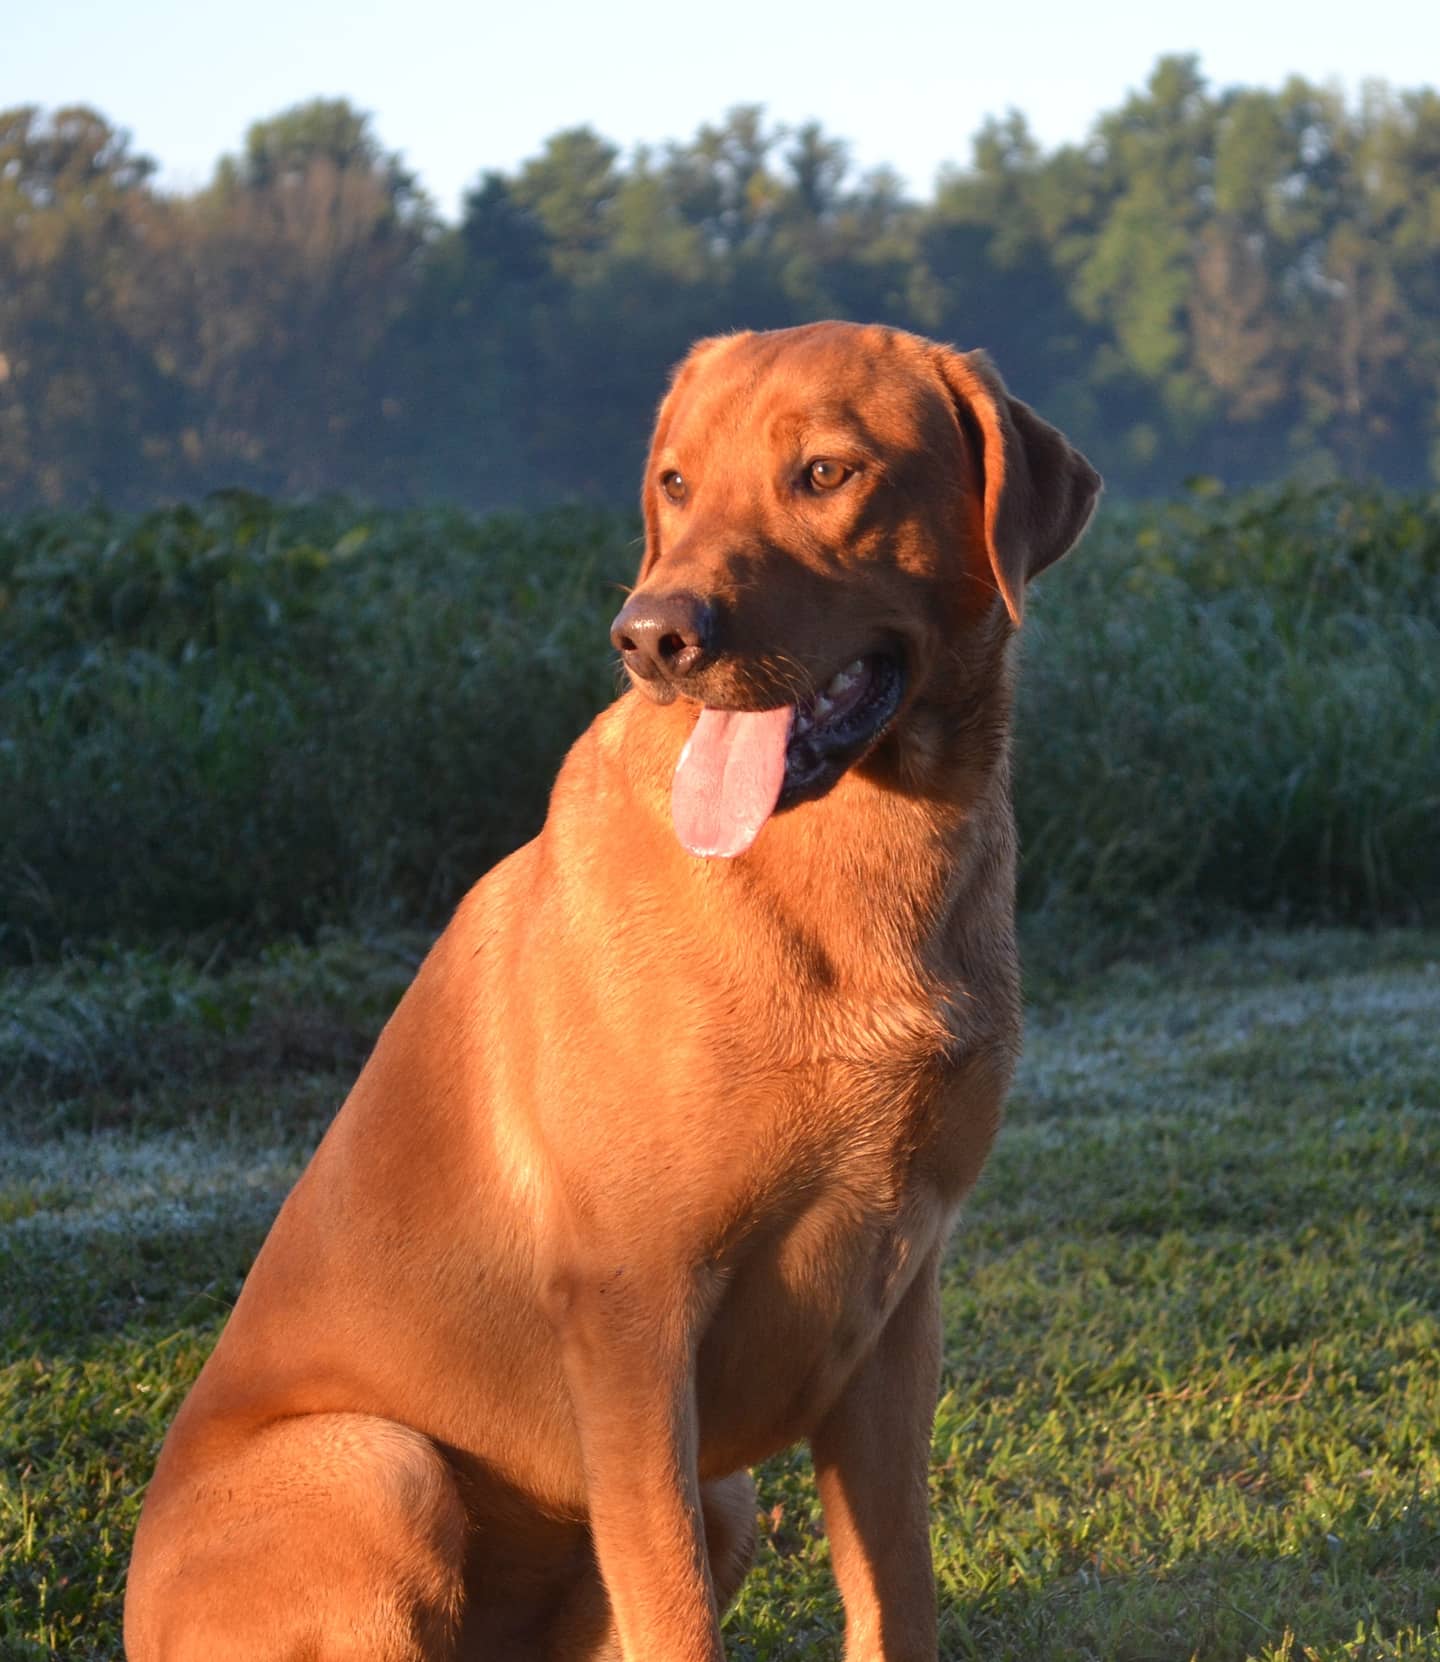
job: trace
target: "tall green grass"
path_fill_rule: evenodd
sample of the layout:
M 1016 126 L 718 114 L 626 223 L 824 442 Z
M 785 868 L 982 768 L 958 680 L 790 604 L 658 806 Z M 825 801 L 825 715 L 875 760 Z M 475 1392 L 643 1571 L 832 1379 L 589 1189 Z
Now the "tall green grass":
M 1331 486 L 1223 496 L 1200 491 L 1173 504 L 1110 514 L 1072 559 L 1038 584 L 1020 697 L 1018 806 L 1025 848 L 1021 899 L 1032 907 L 1048 900 L 1076 901 L 1106 917 L 1222 910 L 1303 919 L 1420 920 L 1440 906 L 1440 502 Z
M 631 565 L 633 528 L 615 515 L 565 513 L 476 520 L 452 511 L 367 515 L 343 503 L 292 509 L 233 494 L 190 509 L 125 522 L 103 514 L 33 519 L 13 529 L 0 557 L 8 604 L 0 616 L 0 797 L 7 805 L 0 831 L 0 950 L 24 957 L 91 937 L 207 932 L 249 942 L 345 919 L 436 919 L 473 878 L 537 827 L 560 755 L 614 688 L 603 625 L 619 599 L 602 574 Z
M 469 882 L 538 826 L 562 751 L 615 688 L 606 627 L 637 561 L 637 527 L 624 517 L 573 510 L 478 520 L 451 510 L 382 513 L 335 501 L 289 507 L 231 492 L 200 504 L 129 519 L 102 512 L 32 516 L 0 524 L 0 956 L 44 959 L 96 938 L 136 941 L 177 935 L 240 946 L 324 926 L 437 921 Z M 1027 633 L 1017 749 L 1025 906 L 1075 911 L 1122 930 L 1221 912 L 1367 921 L 1436 916 L 1440 888 L 1440 503 L 1352 487 L 1226 495 L 1196 491 L 1174 504 L 1104 512 L 1080 551 L 1037 584 Z

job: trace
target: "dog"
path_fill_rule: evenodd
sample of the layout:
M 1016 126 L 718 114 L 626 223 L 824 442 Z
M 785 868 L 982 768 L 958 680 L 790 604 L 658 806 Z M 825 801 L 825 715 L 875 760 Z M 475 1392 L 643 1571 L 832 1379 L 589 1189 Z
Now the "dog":
M 460 903 L 272 1228 L 215 1349 L 169 1431 L 138 1527 L 126 1602 L 130 1662 L 623 1658 L 625 1662 L 721 1662 L 720 1618 L 750 1565 L 757 1510 L 748 1468 L 803 1438 L 810 1444 L 853 1662 L 935 1662 L 937 1634 L 926 1474 L 940 1366 L 939 1266 L 950 1228 L 995 1136 L 1021 1035 L 1009 771 L 1012 647 L 1028 580 L 1076 543 L 1098 498 L 1099 476 L 1057 431 L 1009 394 L 988 360 L 885 327 L 826 323 L 701 341 L 678 370 L 660 409 L 644 483 L 644 561 L 611 635 L 631 683 L 568 753 L 540 836 L 497 866 Z

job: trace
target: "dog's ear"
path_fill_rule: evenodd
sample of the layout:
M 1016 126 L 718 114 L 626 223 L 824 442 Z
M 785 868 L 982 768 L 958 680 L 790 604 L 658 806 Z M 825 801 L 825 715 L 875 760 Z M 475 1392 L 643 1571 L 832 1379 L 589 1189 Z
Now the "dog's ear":
M 655 456 L 663 445 L 667 424 L 669 397 L 668 392 L 657 410 L 656 422 L 647 454 L 642 482 L 642 509 L 644 528 L 644 547 L 635 586 L 642 584 L 658 556 L 659 516 L 655 470 Z
M 1060 433 L 1009 393 L 985 353 L 938 349 L 939 368 L 982 476 L 985 545 L 994 581 L 1015 625 L 1021 623 L 1026 582 L 1074 547 L 1090 519 L 1103 484 L 1098 473 Z

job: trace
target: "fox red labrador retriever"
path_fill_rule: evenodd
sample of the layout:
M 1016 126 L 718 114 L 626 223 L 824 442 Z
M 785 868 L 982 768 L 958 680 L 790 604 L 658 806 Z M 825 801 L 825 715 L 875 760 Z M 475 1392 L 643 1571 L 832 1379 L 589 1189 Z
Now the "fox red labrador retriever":
M 627 1662 L 719 1662 L 721 1613 L 746 1572 L 756 1523 L 748 1466 L 808 1438 L 845 1611 L 850 1662 L 934 1660 L 937 1642 L 925 1480 L 940 1358 L 937 1271 L 954 1216 L 990 1148 L 1020 1040 L 1008 755 L 1012 643 L 1027 580 L 1072 547 L 1093 509 L 1099 477 L 1057 432 L 1007 393 L 988 361 L 885 328 L 830 323 L 701 342 L 679 371 L 660 412 L 644 486 L 646 553 L 612 635 L 633 684 L 577 742 L 561 770 L 544 831 L 475 886 L 432 951 L 267 1239 L 216 1349 L 172 1426 L 143 1512 L 129 1582 L 125 1637 L 132 1662 L 622 1658 Z

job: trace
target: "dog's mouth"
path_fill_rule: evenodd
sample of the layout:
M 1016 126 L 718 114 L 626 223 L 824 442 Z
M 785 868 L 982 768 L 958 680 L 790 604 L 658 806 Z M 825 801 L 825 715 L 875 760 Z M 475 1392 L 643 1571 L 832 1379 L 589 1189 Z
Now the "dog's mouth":
M 835 674 L 821 692 L 797 704 L 786 749 L 784 779 L 776 806 L 779 811 L 824 794 L 864 754 L 894 718 L 903 697 L 904 677 L 900 660 L 889 653 L 874 653 L 856 660 Z
M 791 705 L 757 711 L 704 706 L 679 759 L 672 784 L 672 815 L 679 840 L 691 853 L 704 856 L 733 857 L 749 847 L 771 814 L 823 796 L 875 743 L 894 718 L 903 700 L 905 680 L 902 662 L 892 653 L 876 652 L 857 659 L 834 674 L 820 691 Z

